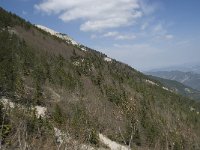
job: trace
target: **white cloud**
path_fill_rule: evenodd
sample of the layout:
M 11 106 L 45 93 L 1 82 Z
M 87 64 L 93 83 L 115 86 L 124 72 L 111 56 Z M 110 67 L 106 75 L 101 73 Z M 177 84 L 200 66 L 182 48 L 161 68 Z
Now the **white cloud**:
M 158 49 L 154 47 L 153 48 L 150 44 L 146 44 L 142 43 L 144 44 L 124 44 L 122 45 L 118 44 L 114 44 L 113 46 L 119 49 L 126 50 L 130 51 L 129 52 L 133 51 L 138 53 L 137 54 L 138 56 L 140 52 L 142 56 L 147 55 L 147 56 L 152 53 L 159 53 L 162 51 Z M 142 52 L 144 53 L 141 53 Z
M 147 22 L 143 23 L 141 26 L 141 30 L 145 30 L 149 25 L 149 23 Z
M 174 38 L 174 35 L 168 33 L 167 29 L 166 28 L 163 24 L 164 23 L 161 23 L 157 24 L 157 25 L 153 27 L 152 31 L 152 35 L 156 38 L 153 39 L 160 39 L 158 40 L 162 39 L 161 40 L 165 39 L 166 40 L 170 40 Z
M 104 34 L 103 36 L 106 37 L 110 37 L 117 36 L 119 33 L 115 31 L 113 32 L 109 32 Z
M 136 38 L 136 36 L 132 35 L 119 35 L 115 38 L 118 40 L 131 40 Z
M 161 34 L 159 35 L 163 34 L 166 34 L 167 30 L 166 32 L 166 29 L 164 29 L 163 24 L 160 23 L 158 24 L 153 28 L 153 32 L 156 34 Z
M 21 0 L 19 1 L 26 2 L 31 1 L 29 0 Z
M 176 44 L 177 46 L 183 48 L 181 47 L 186 47 L 190 46 L 191 42 L 190 40 L 181 40 L 180 42 L 179 40 Z
M 104 34 L 103 33 L 103 37 L 112 37 L 116 40 L 131 40 L 136 38 L 136 36 L 131 34 L 122 34 L 116 31 L 112 31 L 114 32 L 108 32 Z
M 27 15 L 27 12 L 23 10 L 22 13 L 22 15 Z
M 157 3 L 154 2 L 153 4 L 152 1 L 148 0 L 139 0 L 139 3 L 142 10 L 144 14 L 148 15 L 153 13 L 159 8 L 160 8 L 161 3 L 155 2 Z
M 164 38 L 169 39 L 173 39 L 175 37 L 173 35 L 169 34 L 164 36 L 166 37 Z
M 101 31 L 107 29 L 122 27 L 128 26 L 133 24 L 134 23 L 140 18 L 146 14 L 148 14 L 154 11 L 155 7 L 154 6 L 150 6 L 145 3 L 140 2 L 143 0 L 87 0 L 42 0 L 44 1 L 40 3 L 36 5 L 35 4 L 35 8 L 40 11 L 49 14 L 58 14 L 60 19 L 66 22 L 72 21 L 75 20 L 81 20 L 83 21 L 80 27 L 81 31 Z
M 96 39 L 97 37 L 97 35 L 95 34 L 93 34 L 89 37 L 92 39 Z

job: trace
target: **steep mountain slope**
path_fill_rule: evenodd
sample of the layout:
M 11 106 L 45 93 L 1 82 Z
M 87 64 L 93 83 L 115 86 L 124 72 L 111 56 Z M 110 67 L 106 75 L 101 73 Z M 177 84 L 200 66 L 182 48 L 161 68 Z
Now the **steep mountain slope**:
M 155 76 L 166 79 L 173 80 L 177 81 L 187 86 L 189 86 L 195 89 L 200 90 L 200 74 L 198 74 L 190 72 L 173 71 L 159 71 L 157 72 L 148 72 L 147 74 Z
M 166 87 L 175 93 L 185 96 L 192 99 L 197 100 L 199 101 L 200 99 L 200 91 L 193 89 L 190 87 L 186 86 L 179 82 L 172 80 L 165 79 L 149 75 L 149 78 L 159 81 Z
M 45 31 L 35 26 L 12 14 L 0 9 L 0 87 L 1 103 L 0 108 L 1 142 L 0 147 L 6 149 L 111 149 L 115 150 L 120 149 L 200 149 L 200 104 L 196 102 L 175 94 L 155 80 L 153 80 L 125 64 L 112 59 L 101 53 L 79 44 L 75 44 L 54 34 Z

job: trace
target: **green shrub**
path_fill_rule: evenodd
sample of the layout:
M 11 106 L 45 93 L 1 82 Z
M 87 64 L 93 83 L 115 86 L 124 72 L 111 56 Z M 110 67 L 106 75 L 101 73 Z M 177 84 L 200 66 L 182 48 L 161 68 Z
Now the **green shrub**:
M 59 105 L 57 104 L 56 103 L 53 113 L 53 118 L 55 122 L 61 125 L 62 124 L 65 122 L 64 115 Z

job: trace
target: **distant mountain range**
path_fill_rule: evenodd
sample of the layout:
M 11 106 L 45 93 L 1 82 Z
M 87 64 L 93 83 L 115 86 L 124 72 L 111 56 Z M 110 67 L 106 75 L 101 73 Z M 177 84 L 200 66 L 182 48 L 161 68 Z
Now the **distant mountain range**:
M 171 91 L 173 91 L 175 93 L 180 94 L 184 96 L 188 97 L 192 99 L 200 101 L 200 91 L 197 90 L 183 84 L 177 81 L 166 79 L 150 75 L 149 74 L 149 78 L 151 78 L 151 79 L 159 81 L 166 87 Z
M 192 63 L 184 64 L 180 65 L 172 66 L 161 68 L 152 69 L 146 72 L 151 72 L 166 71 L 176 71 L 187 72 L 191 72 L 195 73 L 200 74 L 200 62 L 195 62 L 197 63 Z
M 195 72 L 190 72 L 174 71 L 158 71 L 154 72 L 147 72 L 147 74 L 162 78 L 166 79 L 173 80 L 177 81 L 185 85 L 194 88 L 192 89 L 200 90 L 200 74 L 194 73 Z

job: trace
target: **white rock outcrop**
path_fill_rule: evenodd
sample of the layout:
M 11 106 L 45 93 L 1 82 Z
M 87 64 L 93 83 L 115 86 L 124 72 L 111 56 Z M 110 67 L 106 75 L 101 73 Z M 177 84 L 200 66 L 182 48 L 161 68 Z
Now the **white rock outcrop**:
M 147 84 L 148 82 L 149 84 L 158 86 L 158 84 L 150 80 L 147 79 L 145 80 Z
M 112 59 L 108 57 L 106 57 L 105 56 L 104 61 L 108 62 L 112 62 Z
M 36 106 L 32 109 L 35 109 L 36 113 L 36 117 L 38 118 L 42 117 L 43 119 L 46 115 L 47 109 L 48 108 L 40 106 Z
M 2 103 L 5 108 L 9 107 L 10 108 L 14 108 L 15 107 L 15 103 L 14 103 L 10 100 L 6 98 L 3 97 L 1 100 Z
M 117 143 L 117 142 L 111 140 L 102 134 L 99 134 L 99 138 L 100 142 L 101 142 L 107 146 L 112 150 L 131 150 L 129 147 L 125 146 L 122 145 Z
M 52 35 L 56 36 L 57 37 L 64 40 L 68 43 L 71 43 L 73 45 L 80 45 L 70 37 L 68 35 L 59 33 L 59 32 L 53 30 L 44 26 L 40 25 L 34 25 L 37 27 L 51 34 Z

